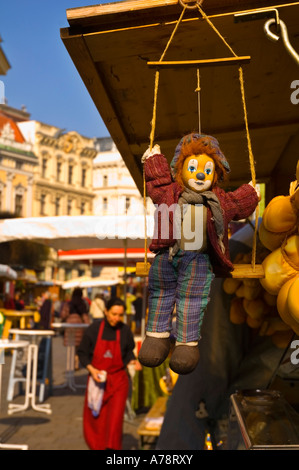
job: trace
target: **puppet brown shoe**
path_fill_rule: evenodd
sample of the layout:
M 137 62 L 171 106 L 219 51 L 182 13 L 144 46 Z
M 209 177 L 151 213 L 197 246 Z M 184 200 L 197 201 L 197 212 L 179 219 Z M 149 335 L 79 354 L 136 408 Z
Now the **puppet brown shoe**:
M 199 361 L 199 350 L 198 345 L 192 345 L 178 344 L 174 349 L 170 361 L 169 366 L 173 372 L 178 373 L 176 374 L 184 375 L 188 374 L 193 371 L 196 367 Z
M 156 367 L 163 363 L 167 357 L 169 353 L 170 349 L 170 337 L 159 337 L 149 336 L 147 334 L 139 352 L 138 359 L 140 363 L 144 366 L 149 367 Z

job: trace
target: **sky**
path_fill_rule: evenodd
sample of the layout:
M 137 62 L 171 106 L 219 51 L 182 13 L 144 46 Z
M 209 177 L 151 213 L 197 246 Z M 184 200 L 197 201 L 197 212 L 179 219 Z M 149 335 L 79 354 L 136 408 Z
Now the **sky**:
M 32 119 L 70 131 L 76 131 L 87 137 L 108 137 L 109 133 L 101 118 L 60 37 L 60 28 L 68 27 L 66 9 L 102 3 L 112 3 L 114 0 L 10 0 L 6 1 L 1 0 L 0 11 L 0 34 L 2 41 L 1 46 L 11 66 L 5 76 L 0 76 L 0 80 L 4 83 L 5 97 L 9 106 L 19 109 L 25 106 Z

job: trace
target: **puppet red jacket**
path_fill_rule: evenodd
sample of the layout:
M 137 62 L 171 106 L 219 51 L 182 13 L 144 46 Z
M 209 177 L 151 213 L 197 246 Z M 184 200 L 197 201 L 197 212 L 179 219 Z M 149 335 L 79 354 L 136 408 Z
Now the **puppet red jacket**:
M 248 184 L 244 184 L 236 190 L 232 192 L 226 192 L 216 185 L 212 190 L 218 198 L 223 212 L 224 228 L 225 232 L 223 241 L 225 248 L 225 253 L 223 254 L 219 246 L 211 212 L 207 207 L 207 235 L 209 243 L 209 254 L 215 275 L 225 275 L 234 268 L 230 259 L 228 243 L 228 225 L 231 220 L 239 220 L 247 217 L 251 215 L 255 209 L 258 203 L 258 197 L 254 188 Z M 147 193 L 155 205 L 159 205 L 164 204 L 168 207 L 177 203 L 183 190 L 173 179 L 171 174 L 169 165 L 164 155 L 160 154 L 156 154 L 146 159 L 144 165 Z M 173 236 L 173 211 L 168 211 L 164 213 L 169 219 L 169 236 L 166 240 L 161 238 L 161 214 L 158 218 L 157 238 L 154 238 L 149 248 L 152 252 L 156 252 L 166 249 L 175 244 Z

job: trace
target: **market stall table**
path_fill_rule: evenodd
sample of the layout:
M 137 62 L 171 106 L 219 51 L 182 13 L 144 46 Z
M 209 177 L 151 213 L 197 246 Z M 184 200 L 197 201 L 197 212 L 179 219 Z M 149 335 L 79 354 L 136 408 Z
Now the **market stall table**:
M 160 433 L 163 422 L 167 404 L 168 397 L 159 396 L 156 401 L 147 414 L 140 425 L 138 429 L 138 435 L 140 436 L 141 444 L 141 448 L 143 448 L 145 444 L 153 445 L 158 437 Z M 153 442 L 148 442 L 147 438 L 153 438 Z
M 82 323 L 52 323 L 52 328 L 59 330 L 68 330 L 69 335 L 68 339 L 66 361 L 66 381 L 64 384 L 55 386 L 55 388 L 64 388 L 68 387 L 75 392 L 77 388 L 85 388 L 85 386 L 79 385 L 75 383 L 75 377 L 74 373 L 75 371 L 75 335 L 77 330 L 87 328 L 90 324 Z
M 36 311 L 32 310 L 20 310 L 22 311 L 13 310 L 1 309 L 5 317 L 5 322 L 3 331 L 2 336 L 3 339 L 8 338 L 10 329 L 15 325 L 19 326 L 20 329 L 25 329 L 26 327 L 26 322 L 31 319 L 34 320 L 37 313 Z
M 14 349 L 12 350 L 23 348 L 21 349 L 28 347 L 29 343 L 28 341 L 12 340 L 4 339 L 0 339 L 0 413 L 1 411 L 1 399 L 2 377 L 2 367 L 4 363 L 4 351 L 7 349 Z M 0 440 L 0 449 L 13 450 L 28 450 L 28 446 L 26 445 L 3 444 L 2 444 Z
M 51 363 L 52 340 L 51 339 L 56 333 L 52 330 L 34 330 L 11 329 L 10 332 L 17 339 L 21 339 L 22 337 L 28 339 L 30 343 L 38 345 L 38 341 L 42 338 L 46 338 L 46 345 L 45 350 L 43 370 L 42 377 L 39 382 L 40 382 L 39 396 L 39 400 L 41 403 L 44 399 L 44 397 L 47 377 L 50 382 L 50 387 L 52 386 Z M 17 351 L 14 351 L 12 360 L 7 393 L 7 400 L 11 401 L 13 397 L 14 385 L 18 382 L 25 382 L 24 378 L 15 376 L 15 372 L 17 360 Z M 36 389 L 36 383 L 37 377 L 36 375 L 34 385 Z

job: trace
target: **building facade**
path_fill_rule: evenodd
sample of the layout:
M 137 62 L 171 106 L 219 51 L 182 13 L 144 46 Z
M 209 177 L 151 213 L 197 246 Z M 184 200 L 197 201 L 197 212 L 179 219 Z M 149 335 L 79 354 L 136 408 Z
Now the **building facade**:
M 31 217 L 33 206 L 33 188 L 35 172 L 38 166 L 38 159 L 34 152 L 33 145 L 26 140 L 19 128 L 16 121 L 11 116 L 10 108 L 6 104 L 1 104 L 0 107 L 0 212 L 6 212 L 21 217 Z M 25 117 L 25 113 L 21 111 L 17 114 L 19 118 Z
M 97 139 L 95 144 L 97 151 L 97 155 L 93 162 L 93 168 L 94 214 L 99 216 L 112 215 L 127 215 L 131 216 L 144 214 L 144 203 L 143 198 L 137 187 L 113 141 L 110 137 Z M 147 201 L 147 212 L 152 214 L 153 208 L 151 201 Z
M 97 153 L 94 144 L 94 139 L 86 138 L 75 132 L 64 133 L 60 128 L 36 121 L 25 121 L 17 124 L 28 142 L 32 145 L 38 161 L 34 177 L 34 192 L 32 213 L 34 217 L 46 216 L 77 215 L 91 215 L 93 211 L 93 160 Z

